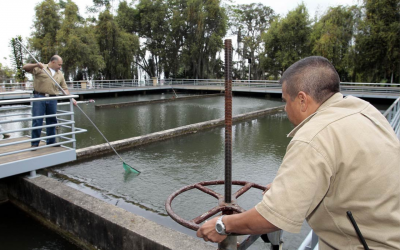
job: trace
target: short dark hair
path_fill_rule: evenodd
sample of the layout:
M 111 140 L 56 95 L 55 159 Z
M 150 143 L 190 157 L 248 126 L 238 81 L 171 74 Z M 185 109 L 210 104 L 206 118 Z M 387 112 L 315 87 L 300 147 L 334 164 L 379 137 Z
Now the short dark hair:
M 298 61 L 289 67 L 283 74 L 280 80 L 280 84 L 286 84 L 286 91 L 292 100 L 294 100 L 298 93 L 302 91 L 309 95 L 318 103 L 322 103 L 332 96 L 335 93 L 340 92 L 340 78 L 335 68 L 326 58 L 319 56 L 311 56 Z

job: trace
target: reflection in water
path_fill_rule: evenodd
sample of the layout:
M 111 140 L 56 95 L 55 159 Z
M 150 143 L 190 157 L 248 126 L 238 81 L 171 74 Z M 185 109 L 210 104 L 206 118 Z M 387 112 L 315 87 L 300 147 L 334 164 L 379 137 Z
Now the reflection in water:
M 81 109 L 89 116 L 104 135 L 109 141 L 113 141 L 152 133 L 177 127 L 224 117 L 224 97 L 222 96 L 198 99 L 177 101 L 173 102 L 105 109 L 95 109 L 95 105 L 99 104 L 123 102 L 143 100 L 145 97 L 149 99 L 159 99 L 161 95 L 147 95 L 145 96 L 133 96 L 113 98 L 98 98 L 95 103 L 80 105 Z M 280 99 L 269 100 L 264 98 L 244 97 L 233 97 L 233 115 L 236 115 L 252 111 L 279 106 L 283 104 Z M 89 121 L 79 110 L 75 109 L 75 121 L 77 127 L 87 129 L 88 132 L 76 135 L 77 143 L 77 148 L 81 148 L 100 144 L 105 142 Z

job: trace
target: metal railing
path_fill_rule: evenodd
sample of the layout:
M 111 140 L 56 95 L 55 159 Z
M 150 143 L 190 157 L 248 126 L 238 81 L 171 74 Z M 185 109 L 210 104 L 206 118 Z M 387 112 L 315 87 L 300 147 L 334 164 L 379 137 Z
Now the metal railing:
M 398 138 L 400 139 L 400 96 L 384 113 L 383 115 L 385 116 L 394 130 Z
M 29 90 L 33 90 L 33 82 L 15 83 L 11 82 L 9 83 L 2 82 L 4 83 L 0 83 L 0 93 L 4 92 L 21 91 Z
M 224 87 L 224 79 L 157 79 L 155 78 L 146 80 L 130 79 L 112 80 L 68 81 L 67 84 L 70 90 L 97 90 L 106 89 L 129 88 L 149 87 L 150 86 L 156 87 L 177 85 L 186 86 L 215 86 Z M 396 83 L 361 83 L 341 82 L 340 85 L 341 91 L 347 94 L 351 94 L 366 95 L 370 94 L 384 97 L 388 95 L 392 96 L 395 95 L 400 96 L 400 84 Z M 260 90 L 277 89 L 281 88 L 280 84 L 275 80 L 232 80 L 232 87 L 235 88 Z M 0 83 L 0 92 L 18 91 L 27 90 L 33 90 L 33 86 L 32 82 L 28 82 L 24 83 Z
M 319 239 L 317 235 L 311 230 L 302 243 L 299 247 L 298 250 L 317 250 L 319 249 L 319 245 L 318 243 Z
M 40 137 L 40 141 L 52 138 L 56 138 L 56 143 L 49 145 L 45 145 L 34 148 L 28 148 L 0 154 L 0 157 L 8 155 L 50 147 L 58 145 L 62 145 L 68 148 L 76 149 L 76 143 L 75 134 L 85 132 L 88 130 L 75 127 L 73 107 L 71 100 L 73 98 L 78 98 L 77 94 L 71 96 L 63 96 L 39 98 L 33 98 L 12 100 L 0 101 L 0 124 L 2 127 L 0 134 L 12 134 L 11 138 L 3 140 L 0 146 L 0 152 L 2 147 L 13 146 L 28 142 L 37 141 L 39 138 L 32 139 L 28 136 L 32 130 L 38 129 L 42 129 L 42 132 L 45 136 Z M 32 116 L 31 112 L 26 112 L 24 109 L 32 108 L 32 102 L 43 101 L 46 100 L 69 100 L 69 110 L 62 110 L 58 109 L 56 114 L 52 115 L 36 116 Z M 33 127 L 31 122 L 33 119 L 44 118 L 44 125 L 46 117 L 57 117 L 58 124 L 46 125 Z M 56 127 L 57 132 L 56 135 L 47 136 L 44 128 L 48 128 L 51 127 Z M 12 140 L 12 139 L 23 137 L 26 140 Z M 24 110 L 20 112 L 16 112 L 16 110 Z M 26 104 L 30 102 L 30 106 Z M 65 146 L 69 143 L 69 147 Z

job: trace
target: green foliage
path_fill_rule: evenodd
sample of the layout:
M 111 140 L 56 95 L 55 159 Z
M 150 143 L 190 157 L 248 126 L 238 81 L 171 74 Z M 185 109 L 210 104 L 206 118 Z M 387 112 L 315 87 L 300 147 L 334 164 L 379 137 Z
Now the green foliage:
M 37 53 L 36 57 L 39 61 L 46 62 L 55 54 L 57 54 L 57 48 L 58 46 L 56 38 L 57 32 L 60 28 L 61 25 L 60 6 L 52 0 L 45 0 L 35 6 L 35 16 L 34 25 L 35 31 L 33 32 L 33 36 L 30 40 L 32 47 Z
M 0 80 L 2 81 L 13 77 L 14 73 L 14 71 L 10 68 L 6 66 L 3 66 L 0 62 Z
M 136 24 L 135 30 L 140 37 L 145 39 L 144 44 L 144 48 L 140 51 L 139 56 L 140 63 L 139 64 L 146 72 L 151 77 L 158 77 L 161 73 L 163 69 L 162 64 L 163 64 L 164 54 L 166 43 L 166 37 L 169 31 L 168 16 L 168 8 L 167 3 L 162 0 L 140 0 L 137 6 L 136 12 L 134 16 Z M 148 56 L 146 52 L 150 53 Z
M 63 11 L 64 17 L 60 28 L 57 32 L 56 38 L 60 46 L 59 49 L 59 53 L 62 57 L 64 62 L 63 69 L 66 79 L 71 78 L 77 80 L 81 80 L 84 75 L 78 76 L 78 72 L 86 72 L 85 78 L 92 77 L 105 67 L 104 61 L 100 54 L 100 52 L 93 26 L 83 23 L 80 18 L 77 5 L 70 0 L 68 0 Z
M 251 59 L 251 79 L 278 79 L 285 69 L 299 59 L 312 55 L 320 55 L 329 59 L 335 66 L 343 81 L 388 82 L 400 81 L 400 7 L 399 0 L 363 0 L 364 6 L 333 7 L 312 23 L 303 3 L 283 17 L 276 16 L 272 9 L 262 4 L 253 4 L 233 5 L 225 9 L 219 0 L 141 0 L 121 1 L 115 15 L 112 9 L 113 0 L 94 0 L 92 9 L 97 15 L 84 20 L 80 15 L 76 4 L 71 0 L 44 0 L 35 6 L 34 30 L 28 44 L 33 53 L 40 61 L 45 62 L 54 54 L 59 54 L 64 60 L 63 70 L 67 79 L 98 78 L 112 79 L 131 78 L 137 75 L 138 66 L 151 77 L 158 77 L 163 73 L 167 77 L 202 78 L 223 78 L 223 41 L 229 27 L 230 33 L 236 36 L 238 47 L 234 49 L 238 59 L 234 64 L 234 78 L 248 79 L 248 64 L 246 60 Z
M 314 25 L 311 35 L 312 51 L 313 55 L 319 55 L 325 57 L 332 62 L 339 74 L 341 81 L 351 81 L 351 75 L 354 71 L 354 63 L 352 55 L 353 51 L 352 50 L 354 34 L 356 33 L 360 15 L 360 9 L 355 6 L 347 7 L 340 6 L 329 8 L 327 12 Z
M 108 10 L 103 11 L 99 16 L 99 21 L 96 27 L 96 33 L 101 55 L 103 57 L 105 64 L 105 68 L 100 72 L 105 79 L 122 79 L 133 78 L 134 72 L 134 57 L 139 47 L 139 41 L 137 36 L 126 32 L 120 29 L 112 14 Z
M 18 82 L 24 82 L 26 78 L 25 75 L 25 71 L 22 69 L 23 65 L 23 49 L 20 43 L 22 43 L 22 39 L 21 36 L 17 36 L 16 38 L 12 38 L 10 42 L 13 54 L 13 63 L 16 68 L 16 73 L 15 77 Z
M 289 12 L 285 18 L 276 18 L 267 33 L 262 37 L 265 44 L 265 55 L 262 59 L 263 66 L 267 69 L 267 72 L 277 78 L 293 63 L 303 58 L 311 55 L 310 37 L 311 33 L 311 21 L 310 23 L 308 12 L 303 3 L 294 10 Z
M 393 82 L 396 77 L 400 83 L 400 5 L 398 0 L 364 0 L 365 15 L 362 18 L 359 31 L 356 37 L 356 56 L 357 64 L 355 64 L 359 77 L 357 80 L 361 80 L 369 82 L 379 82 L 383 79 L 391 79 L 390 82 Z
M 140 49 L 136 63 L 140 67 L 151 77 L 159 77 L 162 71 L 167 77 L 172 76 L 186 76 L 199 78 L 212 77 L 216 75 L 215 70 L 218 66 L 219 62 L 218 54 L 223 47 L 222 40 L 226 33 L 227 25 L 227 17 L 224 10 L 220 5 L 220 1 L 214 0 L 140 0 L 135 8 L 131 7 L 125 2 L 120 3 L 116 20 L 121 27 L 126 31 L 135 33 L 144 40 L 142 49 Z
M 184 39 L 182 49 L 182 59 L 183 63 L 186 67 L 187 76 L 200 79 L 207 78 L 213 78 L 212 70 L 218 62 L 217 54 L 223 47 L 223 38 L 226 34 L 227 24 L 227 18 L 224 10 L 220 5 L 220 0 L 188 0 L 182 14 L 185 18 L 183 27 L 184 31 Z
M 230 21 L 230 25 L 233 34 L 237 36 L 237 41 L 238 47 L 236 50 L 239 56 L 239 60 L 238 64 L 243 69 L 237 77 L 244 78 L 248 70 L 245 70 L 245 62 L 249 59 L 251 60 L 252 78 L 253 80 L 260 79 L 264 79 L 264 70 L 260 63 L 264 48 L 262 44 L 262 34 L 265 33 L 276 16 L 271 8 L 263 5 L 261 3 L 257 4 L 253 3 L 251 4 L 235 5 L 230 7 L 229 12 L 231 16 Z

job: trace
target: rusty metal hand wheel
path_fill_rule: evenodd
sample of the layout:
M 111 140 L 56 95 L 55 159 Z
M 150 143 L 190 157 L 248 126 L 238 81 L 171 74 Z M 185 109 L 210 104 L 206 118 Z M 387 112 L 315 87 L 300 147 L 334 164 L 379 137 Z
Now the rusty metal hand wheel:
M 192 185 L 186 186 L 178 190 L 169 196 L 166 202 L 166 208 L 167 212 L 173 220 L 182 225 L 193 230 L 197 230 L 200 228 L 199 224 L 220 212 L 224 212 L 228 211 L 240 213 L 246 211 L 236 203 L 236 199 L 252 188 L 259 189 L 263 191 L 267 188 L 257 184 L 244 181 L 232 181 L 232 185 L 239 185 L 244 186 L 232 195 L 232 203 L 225 203 L 224 196 L 206 187 L 212 185 L 222 185 L 226 182 L 223 180 L 218 180 L 216 181 L 210 181 L 200 182 Z M 197 217 L 189 221 L 184 219 L 183 219 L 173 212 L 171 205 L 174 198 L 176 198 L 178 195 L 195 188 L 214 197 L 218 199 L 219 202 L 217 206 Z
M 210 181 L 200 182 L 192 185 L 186 186 L 178 190 L 169 196 L 167 200 L 165 205 L 167 212 L 171 218 L 180 224 L 188 228 L 196 231 L 200 228 L 199 224 L 220 212 L 224 212 L 229 214 L 234 212 L 241 213 L 246 211 L 237 204 L 236 200 L 246 192 L 252 188 L 259 189 L 263 191 L 267 188 L 257 184 L 244 181 L 232 181 L 232 185 L 238 185 L 242 186 L 233 196 L 230 203 L 225 203 L 224 196 L 206 187 L 212 185 L 221 185 L 225 184 L 225 180 L 217 180 L 215 181 Z M 195 188 L 218 199 L 218 205 L 208 211 L 197 217 L 189 221 L 182 218 L 175 214 L 171 206 L 173 199 L 177 197 L 178 195 Z M 242 250 L 246 249 L 262 235 L 250 235 L 238 245 L 238 249 Z

